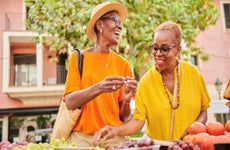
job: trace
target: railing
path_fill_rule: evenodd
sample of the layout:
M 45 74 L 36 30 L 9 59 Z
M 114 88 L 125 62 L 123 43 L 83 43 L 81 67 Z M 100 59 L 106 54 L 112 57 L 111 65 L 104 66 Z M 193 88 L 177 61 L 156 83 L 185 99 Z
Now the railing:
M 17 68 L 13 65 L 11 65 L 10 70 L 11 70 L 9 74 L 10 74 L 10 86 L 13 87 L 24 87 L 37 86 L 37 71 L 36 66 L 34 63 L 34 68 L 29 68 L 29 66 L 30 65 L 26 64 L 22 66 L 20 70 L 18 66 Z M 56 85 L 65 84 L 66 77 L 67 73 L 67 70 L 64 68 L 67 66 L 63 65 L 56 65 L 55 67 L 47 68 L 43 67 L 43 85 Z
M 229 116 L 229 109 L 226 105 L 226 103 L 229 101 L 227 100 L 212 100 L 210 104 L 210 106 L 207 111 L 208 111 L 209 114 L 213 114 L 214 116 L 214 120 L 217 121 L 221 122 L 221 123 L 225 124 L 228 119 L 230 119 Z

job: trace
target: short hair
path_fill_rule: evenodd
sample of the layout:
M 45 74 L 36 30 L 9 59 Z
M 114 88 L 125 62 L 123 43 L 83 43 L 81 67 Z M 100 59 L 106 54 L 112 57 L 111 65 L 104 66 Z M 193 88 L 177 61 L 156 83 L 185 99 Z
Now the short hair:
M 161 24 L 156 28 L 155 32 L 160 31 L 170 31 L 174 34 L 176 39 L 176 43 L 180 45 L 182 40 L 182 31 L 180 25 L 172 21 L 168 21 L 166 22 L 165 22 Z

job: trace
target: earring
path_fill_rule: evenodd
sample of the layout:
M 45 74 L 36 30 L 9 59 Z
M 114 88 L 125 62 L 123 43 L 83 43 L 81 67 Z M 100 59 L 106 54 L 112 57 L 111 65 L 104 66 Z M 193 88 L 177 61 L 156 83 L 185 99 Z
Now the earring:
M 102 29 L 100 29 L 100 33 L 102 33 Z

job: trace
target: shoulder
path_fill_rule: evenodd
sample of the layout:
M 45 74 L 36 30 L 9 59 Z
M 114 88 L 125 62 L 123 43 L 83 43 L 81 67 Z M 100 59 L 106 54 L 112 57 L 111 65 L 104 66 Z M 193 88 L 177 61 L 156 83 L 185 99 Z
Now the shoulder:
M 128 60 L 122 56 L 117 53 L 113 51 L 111 51 L 112 57 L 114 61 L 115 59 L 115 61 L 127 64 L 129 64 Z
M 200 79 L 204 80 L 203 79 L 203 76 L 199 70 L 196 66 L 190 63 L 184 61 L 180 61 L 181 69 L 182 74 L 188 77 L 186 78 L 190 78 L 189 77 L 193 79 L 194 80 L 195 78 Z
M 186 62 L 182 60 L 180 61 L 180 65 L 182 69 L 182 70 L 195 72 L 199 72 L 198 68 L 194 65 L 190 63 Z
M 69 58 L 72 59 L 74 57 L 76 57 L 76 50 L 73 50 L 73 51 L 69 53 Z
M 143 84 L 148 83 L 151 81 L 157 80 L 162 78 L 159 76 L 161 76 L 159 72 L 156 70 L 155 65 L 153 65 L 140 79 L 139 85 L 140 84 L 145 83 Z

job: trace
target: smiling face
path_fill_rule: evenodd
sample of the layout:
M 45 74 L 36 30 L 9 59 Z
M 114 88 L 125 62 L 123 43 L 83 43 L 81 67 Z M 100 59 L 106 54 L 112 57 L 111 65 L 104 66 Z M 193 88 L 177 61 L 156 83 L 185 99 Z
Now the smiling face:
M 111 11 L 102 16 L 96 23 L 96 27 L 97 29 L 96 33 L 97 35 L 97 39 L 107 43 L 107 45 L 117 45 L 119 41 L 121 38 L 121 34 L 123 27 L 123 25 L 117 12 L 115 11 Z
M 154 39 L 154 43 L 151 45 L 154 45 L 156 48 L 151 51 L 152 55 L 153 55 L 156 67 L 158 70 L 163 71 L 171 70 L 175 67 L 175 63 L 176 59 L 179 54 L 180 50 L 180 45 L 177 44 L 175 34 L 171 31 L 157 31 L 155 34 Z M 164 54 L 165 47 L 169 49 L 168 53 L 166 53 Z M 163 51 L 161 52 L 160 53 L 160 48 Z M 158 48 L 158 50 L 156 49 Z

